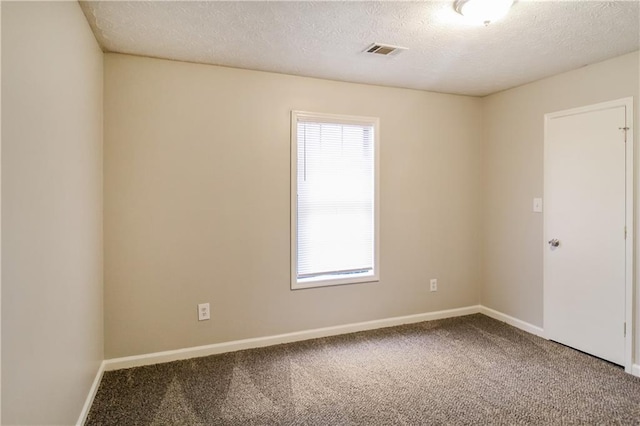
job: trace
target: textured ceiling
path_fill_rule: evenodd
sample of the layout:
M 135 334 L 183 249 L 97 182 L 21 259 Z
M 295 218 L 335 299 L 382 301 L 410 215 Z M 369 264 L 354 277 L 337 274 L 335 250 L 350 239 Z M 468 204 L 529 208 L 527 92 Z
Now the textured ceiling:
M 636 1 L 520 1 L 516 2 L 507 17 L 486 27 L 468 24 L 453 9 L 452 1 L 407 2 L 316 2 L 312 1 L 274 2 L 110 1 L 80 2 L 101 46 L 107 51 L 354 82 L 420 89 L 439 92 L 482 96 L 640 49 L 640 3 Z M 393 44 L 409 48 L 397 56 L 387 57 L 362 53 L 372 42 Z

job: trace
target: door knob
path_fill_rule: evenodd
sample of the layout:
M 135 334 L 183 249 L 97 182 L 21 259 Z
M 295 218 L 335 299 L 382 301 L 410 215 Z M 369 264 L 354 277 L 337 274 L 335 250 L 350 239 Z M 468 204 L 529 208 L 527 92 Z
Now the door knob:
M 559 240 L 554 238 L 555 239 L 553 239 L 549 241 L 548 242 L 551 247 L 558 247 L 560 245 L 560 241 Z

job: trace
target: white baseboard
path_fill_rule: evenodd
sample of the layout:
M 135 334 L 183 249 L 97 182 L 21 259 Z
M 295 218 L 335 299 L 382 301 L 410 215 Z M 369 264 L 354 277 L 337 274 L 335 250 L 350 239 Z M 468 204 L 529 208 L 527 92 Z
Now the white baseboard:
M 420 314 L 383 319 L 337 326 L 302 331 L 284 334 L 233 341 L 201 346 L 105 360 L 104 367 L 106 371 L 149 365 L 217 354 L 299 341 L 388 327 L 426 321 L 474 314 L 481 312 L 481 306 L 475 305 L 466 307 Z
M 84 424 L 104 372 L 114 370 L 155 364 L 242 350 L 311 339 L 325 337 L 425 321 L 441 319 L 480 313 L 540 337 L 544 337 L 543 329 L 526 322 L 481 305 L 475 305 L 466 307 L 420 314 L 383 319 L 296 332 L 271 336 L 233 341 L 175 350 L 111 359 L 103 361 L 96 375 L 77 424 L 80 426 Z M 640 377 L 640 364 L 633 364 L 631 373 L 635 376 Z
M 543 329 L 521 320 L 484 306 L 480 305 L 480 309 L 479 312 L 485 315 L 508 324 L 525 331 L 538 336 L 544 337 L 544 333 Z
M 486 307 L 481 305 L 479 312 L 485 315 L 513 326 L 540 337 L 545 338 L 544 331 L 542 328 L 535 326 L 531 324 L 510 316 Z M 633 364 L 630 370 L 625 370 L 629 373 L 637 377 L 640 377 L 640 364 Z
M 77 422 L 77 426 L 83 426 L 86 420 L 94 399 L 95 397 L 105 369 L 105 361 L 102 361 L 98 370 L 95 377 L 86 399 L 78 420 Z

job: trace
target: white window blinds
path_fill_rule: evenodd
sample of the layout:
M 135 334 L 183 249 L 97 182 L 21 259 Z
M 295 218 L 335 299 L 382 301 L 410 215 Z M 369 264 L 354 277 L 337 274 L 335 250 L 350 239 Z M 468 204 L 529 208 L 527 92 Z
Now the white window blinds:
M 375 137 L 373 124 L 348 124 L 315 118 L 297 117 L 297 179 L 296 244 L 297 254 L 296 276 L 298 281 L 304 280 L 341 278 L 374 274 L 375 263 Z

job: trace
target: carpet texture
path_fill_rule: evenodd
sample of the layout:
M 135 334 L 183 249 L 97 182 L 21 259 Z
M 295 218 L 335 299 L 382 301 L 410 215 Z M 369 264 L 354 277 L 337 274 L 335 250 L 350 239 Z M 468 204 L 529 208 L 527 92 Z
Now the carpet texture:
M 468 316 L 401 326 L 117 371 L 105 372 L 86 425 L 342 425 L 533 424 L 640 424 L 640 379 L 627 374 L 619 367 L 538 337 L 482 315 Z

